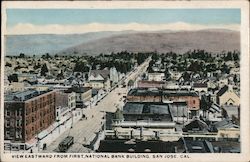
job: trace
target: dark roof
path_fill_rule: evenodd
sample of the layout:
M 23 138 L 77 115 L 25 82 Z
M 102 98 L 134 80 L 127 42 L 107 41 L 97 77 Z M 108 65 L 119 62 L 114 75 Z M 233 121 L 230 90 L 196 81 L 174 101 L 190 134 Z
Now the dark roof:
M 92 89 L 92 97 L 98 94 L 98 89 Z
M 185 102 L 176 102 L 169 104 L 169 108 L 171 112 L 171 114 L 175 117 L 179 116 L 180 117 L 184 117 L 182 116 L 186 117 L 188 113 L 187 110 L 188 112 L 187 103 Z
M 23 91 L 21 92 L 17 92 L 5 95 L 5 98 L 4 96 L 5 101 L 25 101 L 41 95 L 52 91 L 53 90 L 48 89 L 50 90 L 45 91 L 29 90 Z
M 226 85 L 220 89 L 217 94 L 217 96 L 221 96 L 228 90 L 228 86 Z
M 239 128 L 239 126 L 233 123 L 233 121 L 229 119 L 224 119 L 224 120 L 217 122 L 213 124 L 214 128 L 218 129 L 221 128 Z
M 183 131 L 184 132 L 208 132 L 209 130 L 209 129 L 208 125 L 204 122 L 198 119 L 196 119 L 192 121 L 188 124 L 184 126 Z
M 227 153 L 240 153 L 241 151 L 240 146 L 240 142 L 236 141 L 213 141 L 211 142 L 214 147 L 216 152 Z
M 184 90 L 176 91 L 165 91 L 167 90 L 163 91 L 163 95 L 168 97 L 183 96 L 188 96 L 199 97 L 199 96 L 196 92 L 190 91 L 182 91 Z
M 207 83 L 194 83 L 193 86 L 195 88 L 207 88 Z
M 131 102 L 127 102 L 124 107 L 123 110 L 123 114 L 170 114 L 169 108 L 168 104 L 164 104 L 160 103 L 159 104 L 155 103 L 141 103 Z
M 92 75 L 96 77 L 98 74 L 102 76 L 105 80 L 106 79 L 110 76 L 110 71 L 106 69 L 102 70 L 92 70 L 90 71 L 90 75 Z
M 132 89 L 128 92 L 128 96 L 162 96 L 161 90 L 160 92 L 158 89 L 152 89 L 142 88 L 138 88 L 136 89 Z
M 151 84 L 165 84 L 165 82 L 161 81 L 157 81 L 151 80 L 153 81 L 145 80 L 139 80 L 138 83 L 142 83 Z
M 180 148 L 176 151 L 180 151 L 182 153 L 184 149 L 183 144 L 181 141 L 169 142 L 170 141 L 152 140 L 144 141 L 138 140 L 134 140 L 134 142 L 130 143 L 129 144 L 128 139 L 114 139 L 110 140 L 106 139 L 107 140 L 102 140 L 98 149 L 98 152 L 116 152 L 114 153 L 121 152 L 127 152 L 125 153 L 131 152 L 128 150 L 133 150 L 133 152 L 138 153 L 145 153 L 148 151 L 151 153 L 175 153 L 175 148 Z
M 84 93 L 93 88 L 89 87 L 72 87 L 70 88 L 65 92 L 70 92 L 68 93 L 73 92 L 80 93 Z
M 202 141 L 197 141 L 185 140 L 184 145 L 185 143 L 187 150 L 185 150 L 189 153 L 214 153 L 214 151 L 212 143 L 206 140 Z
M 161 96 L 163 95 L 168 97 L 177 96 L 190 96 L 199 97 L 199 96 L 196 92 L 192 91 L 182 90 L 160 90 L 156 88 L 135 88 L 137 89 L 132 89 L 128 92 L 128 96 Z

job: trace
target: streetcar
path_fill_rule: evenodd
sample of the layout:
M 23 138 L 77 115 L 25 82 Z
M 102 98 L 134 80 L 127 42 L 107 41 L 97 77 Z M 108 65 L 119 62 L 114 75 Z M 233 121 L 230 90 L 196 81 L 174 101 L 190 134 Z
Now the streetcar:
M 74 143 L 74 137 L 72 136 L 68 136 L 62 141 L 61 141 L 58 147 L 59 151 L 62 152 L 66 152 L 70 146 Z

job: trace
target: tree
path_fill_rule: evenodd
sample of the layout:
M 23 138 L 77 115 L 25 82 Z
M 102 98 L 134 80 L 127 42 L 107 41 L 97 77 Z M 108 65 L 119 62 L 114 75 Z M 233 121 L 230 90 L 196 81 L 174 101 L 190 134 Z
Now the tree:
M 62 71 L 57 75 L 56 79 L 59 80 L 64 79 L 64 75 Z
M 48 71 L 48 69 L 46 63 L 44 64 L 43 65 L 41 69 L 41 76 L 46 76 L 46 74 Z
M 76 72 L 88 72 L 89 71 L 89 67 L 85 65 L 85 63 L 81 61 L 76 63 L 74 68 L 73 71 Z
M 8 76 L 8 80 L 10 83 L 13 82 L 18 82 L 18 75 L 17 74 L 13 74 Z
M 45 59 L 51 59 L 52 58 L 49 53 L 44 54 L 46 55 L 42 55 L 42 58 Z
M 201 99 L 200 106 L 202 111 L 203 109 L 203 117 L 206 117 L 206 111 L 211 107 L 212 103 L 210 95 L 209 96 L 203 95 L 202 94 Z
M 24 53 L 20 53 L 19 58 L 25 58 L 25 54 Z
M 191 76 L 188 72 L 184 72 L 182 75 L 183 78 L 185 82 L 188 81 L 190 81 L 191 77 Z
M 8 62 L 6 62 L 5 66 L 10 67 L 12 67 L 12 64 Z
M 134 85 L 134 81 L 133 80 L 129 80 L 128 83 L 128 87 L 133 87 Z
M 85 79 L 87 82 L 88 78 L 89 78 L 87 72 L 85 75 Z
M 170 80 L 171 74 L 170 74 L 168 69 L 166 68 L 164 73 L 166 81 L 169 80 Z
M 233 78 L 234 83 L 237 83 L 238 81 L 236 73 Z

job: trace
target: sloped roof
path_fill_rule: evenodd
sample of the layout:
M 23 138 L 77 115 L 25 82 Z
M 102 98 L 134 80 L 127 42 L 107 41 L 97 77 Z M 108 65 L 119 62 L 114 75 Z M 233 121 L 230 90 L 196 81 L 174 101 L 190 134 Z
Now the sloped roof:
M 194 83 L 193 86 L 195 88 L 207 88 L 207 83 Z
M 91 87 L 74 87 L 70 88 L 66 91 L 69 92 L 73 92 L 71 91 L 78 93 L 84 93 L 91 89 Z
M 214 151 L 213 147 L 211 143 L 211 142 L 205 140 L 203 141 L 196 141 L 186 140 L 185 143 L 187 150 L 188 153 L 213 153 Z
M 131 102 L 127 102 L 124 107 L 123 110 L 123 114 L 169 114 L 170 116 L 170 112 L 167 104 L 148 103 L 139 103 Z
M 156 90 L 145 89 L 147 88 L 143 89 L 141 88 L 139 89 L 132 89 L 128 92 L 128 96 L 161 96 L 161 94 L 162 96 L 161 91 L 154 89 Z
M 192 121 L 188 124 L 184 126 L 183 131 L 185 132 L 189 132 L 189 131 L 193 132 L 197 131 L 201 132 L 200 131 L 204 132 L 208 132 L 209 130 L 209 129 L 208 125 L 204 122 L 198 119 L 196 119 Z
M 90 71 L 90 75 L 93 75 L 95 77 L 99 75 L 100 75 L 105 79 L 109 78 L 110 74 L 110 71 L 106 69 L 102 70 L 92 70 Z
M 174 117 L 180 116 L 184 117 L 182 116 L 186 117 L 188 113 L 187 110 L 188 112 L 187 107 L 187 103 L 185 102 L 175 102 L 169 105 L 169 107 L 171 112 Z
M 228 90 L 228 86 L 226 85 L 220 89 L 217 94 L 217 96 L 221 96 Z
M 228 119 L 224 119 L 224 120 L 217 122 L 213 125 L 216 129 L 223 128 L 239 128 L 239 126 L 233 123 L 232 120 Z

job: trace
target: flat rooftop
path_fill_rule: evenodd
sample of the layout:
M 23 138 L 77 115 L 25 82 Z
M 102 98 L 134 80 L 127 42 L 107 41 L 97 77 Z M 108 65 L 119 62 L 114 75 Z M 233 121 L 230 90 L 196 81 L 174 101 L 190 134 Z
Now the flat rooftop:
M 26 91 L 11 93 L 12 94 L 7 94 L 4 96 L 4 100 L 7 101 L 25 101 L 41 95 L 52 91 L 52 90 L 43 91 L 31 90 L 24 90 Z
M 134 102 L 127 102 L 123 108 L 123 114 L 126 115 L 134 115 L 132 116 L 139 115 L 163 115 L 165 116 L 164 119 L 169 121 L 173 121 L 171 111 L 169 109 L 169 105 L 165 103 L 145 102 L 146 103 Z
M 182 96 L 192 96 L 196 97 L 200 96 L 195 92 L 194 91 L 182 90 L 160 90 L 156 88 L 135 88 L 137 89 L 132 89 L 128 92 L 128 96 L 165 96 L 169 97 Z

